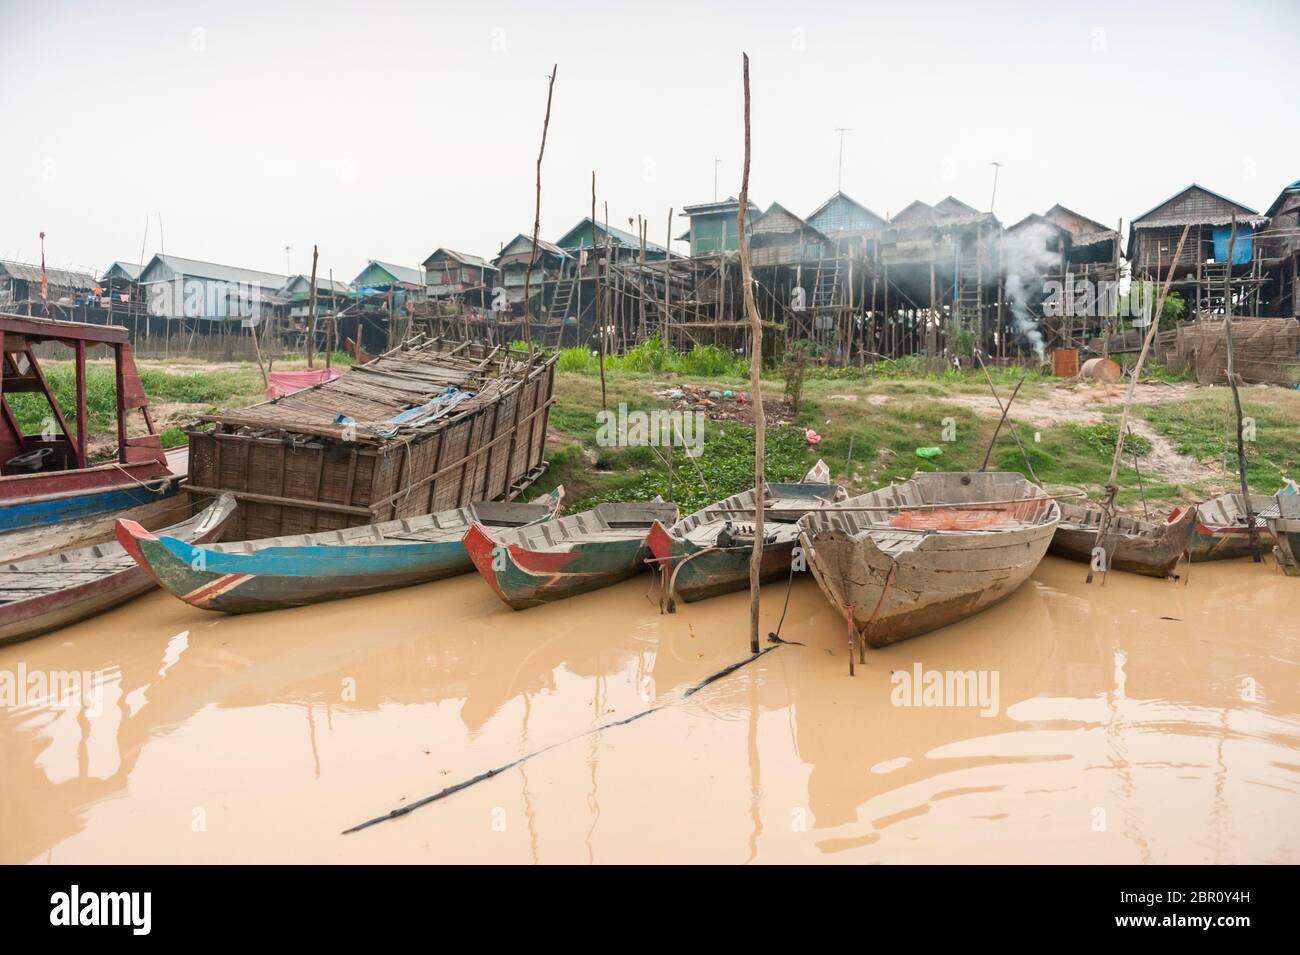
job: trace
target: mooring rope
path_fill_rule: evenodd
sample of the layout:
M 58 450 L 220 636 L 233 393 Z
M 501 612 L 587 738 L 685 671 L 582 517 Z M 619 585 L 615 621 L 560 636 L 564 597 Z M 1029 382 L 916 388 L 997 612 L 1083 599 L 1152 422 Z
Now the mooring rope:
M 446 798 L 475 784 L 488 780 L 537 756 L 608 729 L 624 726 L 689 698 L 709 685 L 754 662 L 764 655 L 778 648 L 778 643 L 736 662 L 709 676 L 686 690 L 679 699 L 671 699 L 650 708 L 621 719 L 608 722 L 576 735 L 543 747 L 509 762 L 452 785 L 407 805 L 370 819 L 342 831 L 344 835 L 354 833 L 386 821 L 402 817 L 417 809 Z

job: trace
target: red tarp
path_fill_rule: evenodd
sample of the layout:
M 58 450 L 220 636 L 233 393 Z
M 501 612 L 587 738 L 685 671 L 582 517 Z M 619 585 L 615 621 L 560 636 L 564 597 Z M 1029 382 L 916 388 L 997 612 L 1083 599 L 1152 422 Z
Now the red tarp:
M 312 386 L 332 380 L 341 376 L 341 372 L 333 368 L 286 372 L 272 372 L 269 376 L 269 384 L 266 394 L 268 400 L 280 397 L 300 391 Z

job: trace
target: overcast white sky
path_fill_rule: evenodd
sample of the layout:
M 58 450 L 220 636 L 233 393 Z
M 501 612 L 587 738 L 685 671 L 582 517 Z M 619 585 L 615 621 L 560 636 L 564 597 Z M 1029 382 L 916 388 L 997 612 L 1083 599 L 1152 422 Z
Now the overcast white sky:
M 370 257 L 416 266 L 439 245 L 490 256 L 517 233 L 531 231 L 535 161 L 551 63 L 560 64 L 543 176 L 542 236 L 554 240 L 589 211 L 591 171 L 616 227 L 645 214 L 653 241 L 663 244 L 669 209 L 712 199 L 716 156 L 721 196 L 739 193 L 742 148 L 740 54 L 750 53 L 753 102 L 752 198 L 807 215 L 836 188 L 837 127 L 847 127 L 842 189 L 883 215 L 951 193 L 980 209 L 989 208 L 993 159 L 1003 162 L 994 211 L 1006 224 L 1058 202 L 1108 224 L 1132 218 L 1194 180 L 1262 211 L 1300 172 L 1299 62 L 1300 6 L 1295 0 L 1143 3 L 799 2 L 369 2 L 0 2 L 0 257 L 35 260 L 43 229 L 49 265 L 101 269 L 115 259 L 138 260 L 148 217 L 146 256 L 164 248 L 172 254 L 283 273 L 289 244 L 293 272 L 309 271 L 311 244 L 320 244 L 322 271 L 350 281 Z

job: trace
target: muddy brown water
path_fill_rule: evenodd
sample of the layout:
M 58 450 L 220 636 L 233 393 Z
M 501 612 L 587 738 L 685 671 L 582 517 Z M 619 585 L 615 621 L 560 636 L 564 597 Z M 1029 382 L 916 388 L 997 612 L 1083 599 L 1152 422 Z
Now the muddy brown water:
M 1050 557 L 1012 598 L 972 619 L 869 656 L 850 678 L 843 621 L 804 574 L 791 590 L 783 646 L 689 696 L 686 689 L 748 655 L 747 594 L 723 596 L 662 617 L 647 598 L 648 576 L 553 606 L 511 613 L 476 575 L 317 607 L 238 617 L 211 615 L 156 592 L 98 618 L 0 651 L 0 676 L 74 670 L 100 682 L 99 694 L 12 699 L 0 713 L 0 862 L 745 862 L 1300 862 L 1300 582 L 1248 561 L 1194 566 L 1189 585 L 1111 573 L 1104 586 L 1084 583 L 1086 568 Z M 922 675 L 974 671 L 989 692 L 997 676 L 996 706 L 896 704 L 919 664 Z M 407 816 L 346 836 L 341 830 L 533 752 L 533 758 Z M 764 632 L 776 626 L 787 587 L 764 588 Z M 633 723 L 589 730 L 653 709 Z

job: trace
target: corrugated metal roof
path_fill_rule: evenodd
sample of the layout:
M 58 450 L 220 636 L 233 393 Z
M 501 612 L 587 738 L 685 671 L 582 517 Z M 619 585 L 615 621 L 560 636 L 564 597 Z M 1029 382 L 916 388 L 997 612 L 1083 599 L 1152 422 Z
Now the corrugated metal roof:
M 568 252 L 556 245 L 540 238 L 537 243 L 537 248 L 541 251 L 566 259 L 571 258 Z M 526 245 L 531 244 L 531 237 L 521 233 L 507 243 L 497 257 L 493 258 L 494 263 L 500 260 L 511 247 L 522 241 Z
M 142 278 L 158 263 L 164 265 L 173 271 L 191 277 L 251 285 L 274 290 L 281 289 L 288 280 L 288 276 L 190 259 L 159 253 L 152 257 L 141 273 Z
M 46 271 L 47 279 L 50 285 L 64 288 L 79 289 L 92 289 L 99 283 L 93 273 L 47 267 Z M 41 265 L 4 260 L 0 260 L 0 271 L 14 278 L 29 282 L 39 283 L 41 279 Z
M 592 217 L 586 216 L 557 240 L 554 245 L 564 246 L 571 236 L 577 233 L 579 239 L 578 248 L 590 248 Z M 640 250 L 640 240 L 637 236 L 597 220 L 595 224 L 597 229 L 607 232 L 615 240 L 614 245 Z M 647 239 L 646 244 L 647 252 L 668 253 L 665 248 Z
M 483 268 L 493 268 L 486 260 L 478 256 L 459 252 L 445 247 L 438 247 L 422 264 L 427 268 L 434 259 L 441 254 L 462 264 L 468 266 Z
M 806 221 L 818 228 L 822 228 L 814 222 L 821 214 L 825 212 L 836 202 L 844 202 L 874 218 L 881 225 L 885 224 L 885 219 L 875 212 L 841 191 L 838 190 L 806 217 Z
M 333 291 L 338 294 L 346 294 L 350 289 L 346 283 L 336 280 L 332 281 L 318 274 L 316 283 L 318 292 L 323 291 Z M 311 284 L 311 278 L 309 274 L 296 274 L 288 279 L 280 290 L 285 293 L 289 286 L 300 281 L 305 293 L 309 293 Z
M 125 262 L 120 261 L 114 261 L 104 273 L 100 280 L 106 281 L 111 273 L 116 269 L 122 273 L 128 278 L 134 281 L 139 279 L 144 267 L 142 264 Z
M 408 284 L 423 286 L 424 282 L 423 274 L 417 269 L 385 262 L 381 260 L 370 260 L 354 281 L 354 285 L 371 267 L 377 267 L 389 273 L 396 281 Z
M 735 196 L 730 196 L 725 200 L 684 206 L 681 214 L 687 217 L 704 214 L 714 214 L 739 211 L 739 201 Z M 751 211 L 756 212 L 762 211 L 751 199 L 749 205 Z

